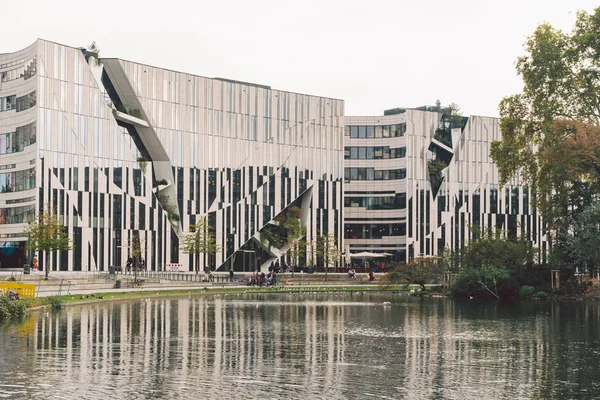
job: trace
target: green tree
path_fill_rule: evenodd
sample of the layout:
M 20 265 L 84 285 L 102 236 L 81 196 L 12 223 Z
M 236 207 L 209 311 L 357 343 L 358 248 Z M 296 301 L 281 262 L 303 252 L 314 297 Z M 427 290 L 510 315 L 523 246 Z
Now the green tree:
M 478 237 L 467 244 L 461 251 L 461 266 L 463 270 L 483 270 L 497 268 L 511 272 L 516 274 L 521 273 L 524 268 L 533 263 L 535 250 L 525 238 L 509 238 L 505 236 L 505 232 L 501 230 L 496 230 L 492 232 L 485 232 Z
M 326 281 L 328 278 L 328 270 L 330 264 L 337 265 L 341 258 L 341 252 L 338 245 L 338 241 L 336 237 L 331 234 L 326 235 L 322 234 L 317 236 L 316 243 L 316 254 L 318 259 L 322 260 L 326 276 Z
M 578 267 L 581 272 L 595 272 L 600 264 L 600 201 L 595 201 L 576 217 L 572 225 L 572 229 L 567 236 L 565 244 L 565 249 L 573 267 Z
M 71 242 L 64 226 L 56 214 L 54 209 L 46 204 L 45 210 L 38 214 L 37 218 L 30 222 L 23 235 L 28 237 L 26 248 L 44 253 L 44 267 L 46 280 L 48 279 L 50 264 L 50 254 L 55 251 L 67 251 L 71 249 Z
M 146 252 L 146 243 L 145 239 L 140 238 L 139 232 L 134 232 L 130 240 L 129 245 L 129 252 L 131 257 L 133 261 L 132 267 L 134 272 L 134 282 L 138 283 L 138 271 L 141 267 L 143 256 Z
M 419 285 L 422 291 L 425 290 L 425 284 L 431 283 L 431 281 L 439 277 L 442 273 L 442 269 L 440 265 L 440 261 L 438 257 L 416 257 L 408 263 L 400 265 L 384 275 L 381 281 L 381 285 L 385 287 L 401 284 L 415 284 Z
M 566 33 L 546 23 L 539 26 L 525 44 L 526 54 L 518 59 L 516 65 L 518 74 L 523 78 L 524 86 L 522 93 L 506 97 L 500 103 L 500 127 L 503 136 L 502 140 L 491 145 L 491 155 L 498 167 L 501 185 L 508 183 L 511 178 L 519 174 L 530 187 L 534 188 L 535 200 L 543 216 L 559 240 L 563 240 L 569 229 L 567 215 L 576 208 L 570 207 L 569 201 L 581 201 L 589 190 L 597 194 L 600 169 L 595 160 L 599 153 L 597 143 L 588 151 L 577 145 L 583 143 L 580 132 L 597 130 L 600 119 L 600 7 L 592 13 L 579 12 L 573 31 Z M 584 169 L 590 163 L 594 166 L 590 169 Z M 587 135 L 588 140 L 595 135 Z M 578 157 L 571 157 L 574 152 Z
M 199 272 L 200 254 L 214 254 L 220 250 L 220 246 L 216 243 L 216 239 L 213 228 L 209 225 L 208 220 L 205 216 L 199 218 L 196 224 L 190 225 L 189 230 L 190 233 L 184 236 L 182 243 L 182 251 L 187 254 L 194 254 L 196 268 L 195 266 L 196 275 Z
M 483 232 L 477 232 L 477 228 L 473 226 L 477 238 L 471 241 L 461 250 L 460 259 L 461 271 L 452 287 L 451 291 L 454 297 L 491 298 L 497 299 L 506 298 L 514 298 L 519 289 L 517 278 L 522 279 L 533 272 L 540 272 L 534 269 L 534 265 L 536 249 L 524 238 L 507 237 L 504 231 L 498 230 Z

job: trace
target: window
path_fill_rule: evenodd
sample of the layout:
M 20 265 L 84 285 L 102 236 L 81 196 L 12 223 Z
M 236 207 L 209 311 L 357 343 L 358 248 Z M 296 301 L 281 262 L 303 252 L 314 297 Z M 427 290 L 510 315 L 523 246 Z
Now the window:
M 358 148 L 359 152 L 358 153 L 358 158 L 361 159 L 366 159 L 366 148 L 362 147 Z
M 32 189 L 36 187 L 35 172 L 35 168 L 27 170 L 4 173 L 0 173 L 0 193 L 15 192 Z
M 402 124 L 396 124 L 395 127 L 395 136 L 398 137 L 404 136 L 406 129 L 406 124 L 404 123 L 400 123 Z
M 359 132 L 358 137 L 361 138 L 366 138 L 366 126 L 359 126 L 358 128 Z
M 359 168 L 358 171 L 358 180 L 366 180 L 367 176 L 366 170 L 368 169 L 364 168 Z
M 34 91 L 26 95 L 16 98 L 16 111 L 19 112 L 24 111 L 36 105 L 36 92 Z
M 367 168 L 367 180 L 374 180 L 374 168 Z
M 383 138 L 389 138 L 390 136 L 390 126 L 386 125 L 382 127 L 383 129 Z

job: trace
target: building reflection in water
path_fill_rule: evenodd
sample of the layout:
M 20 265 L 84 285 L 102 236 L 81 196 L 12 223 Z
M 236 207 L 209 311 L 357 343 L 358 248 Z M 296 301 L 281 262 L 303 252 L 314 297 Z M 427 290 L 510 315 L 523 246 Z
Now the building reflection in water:
M 513 308 L 460 303 L 444 299 L 415 300 L 366 295 L 290 295 L 263 298 L 240 295 L 213 297 L 155 298 L 132 302 L 107 303 L 65 308 L 61 313 L 37 314 L 9 344 L 0 333 L 0 350 L 27 375 L 12 373 L 0 366 L 0 376 L 8 376 L 27 387 L 26 397 L 59 395 L 68 387 L 69 398 L 92 397 L 117 392 L 124 398 L 142 392 L 148 398 L 189 398 L 192 393 L 204 393 L 206 397 L 359 398 L 370 396 L 396 398 L 485 398 L 578 397 L 580 390 L 597 391 L 600 374 L 593 366 L 600 352 L 600 309 L 597 303 L 526 303 Z M 564 385 L 559 382 L 584 382 L 588 386 Z M 12 355 L 5 351 L 7 347 L 20 349 Z M 392 304 L 384 305 L 382 300 L 393 300 Z M 43 375 L 43 380 L 30 378 Z
M 113 376 L 130 377 L 132 383 L 158 395 L 166 383 L 170 394 L 177 390 L 187 391 L 190 385 L 196 388 L 207 386 L 213 387 L 236 386 L 242 391 L 245 385 L 264 386 L 271 391 L 280 390 L 272 384 L 306 392 L 306 388 L 319 388 L 320 395 L 327 391 L 339 392 L 339 385 L 344 375 L 344 307 L 316 302 L 267 302 L 229 298 L 188 297 L 173 299 L 144 299 L 138 302 L 87 305 L 80 307 L 68 307 L 63 312 L 35 318 L 33 341 L 42 368 L 52 367 L 57 376 L 71 375 L 82 384 L 93 382 L 102 383 L 108 373 Z

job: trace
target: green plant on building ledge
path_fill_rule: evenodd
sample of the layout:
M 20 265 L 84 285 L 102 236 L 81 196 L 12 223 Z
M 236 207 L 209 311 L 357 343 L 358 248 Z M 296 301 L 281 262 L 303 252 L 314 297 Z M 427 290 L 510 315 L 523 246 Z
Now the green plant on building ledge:
M 444 162 L 440 160 L 435 159 L 428 162 L 428 166 L 429 178 L 432 192 L 435 197 L 442 183 L 443 178 L 442 173 L 443 169 L 445 169 L 448 165 Z
M 145 174 L 147 169 L 148 161 L 145 157 L 138 157 L 137 160 L 139 166 L 142 172 Z
M 168 184 L 167 180 L 165 179 L 162 179 L 154 181 L 153 186 L 154 188 L 158 188 L 160 186 L 167 186 Z
M 141 119 L 142 117 L 141 113 L 139 109 L 129 109 L 128 112 L 129 115 L 133 117 Z

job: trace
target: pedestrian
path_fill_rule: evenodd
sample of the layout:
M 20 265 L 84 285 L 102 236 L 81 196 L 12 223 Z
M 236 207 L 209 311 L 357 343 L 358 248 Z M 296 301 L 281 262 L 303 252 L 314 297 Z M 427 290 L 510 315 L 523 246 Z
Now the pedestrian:
M 280 268 L 280 266 L 279 259 L 277 259 L 275 263 L 274 270 L 275 272 L 279 272 Z

